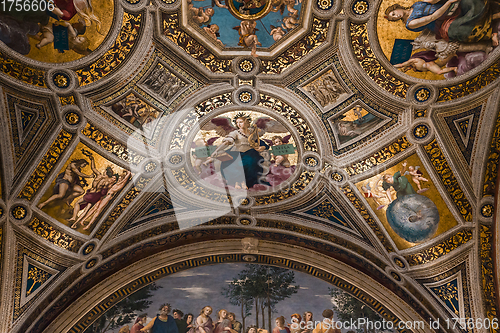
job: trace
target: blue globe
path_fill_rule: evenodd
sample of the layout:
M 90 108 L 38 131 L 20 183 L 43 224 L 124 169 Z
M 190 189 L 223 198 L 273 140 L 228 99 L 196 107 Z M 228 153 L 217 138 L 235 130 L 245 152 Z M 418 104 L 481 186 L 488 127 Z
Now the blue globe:
M 439 219 L 439 213 L 437 208 L 431 199 L 419 194 L 410 194 L 395 200 L 387 207 L 386 216 L 389 224 L 399 236 L 410 242 L 421 242 L 431 238 L 437 230 Z

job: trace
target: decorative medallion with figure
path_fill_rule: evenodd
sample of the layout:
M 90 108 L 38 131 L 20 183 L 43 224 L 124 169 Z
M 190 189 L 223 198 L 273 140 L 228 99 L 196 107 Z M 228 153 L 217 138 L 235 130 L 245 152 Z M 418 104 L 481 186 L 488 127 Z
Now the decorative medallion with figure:
M 6 6 L 0 6 L 0 40 L 13 50 L 32 59 L 44 62 L 59 63 L 73 61 L 91 53 L 103 42 L 112 25 L 114 13 L 114 5 L 113 0 L 42 0 L 40 1 L 26 1 L 21 9 L 19 2 L 13 7 L 13 3 L 6 2 Z
M 285 126 L 270 116 L 257 112 L 229 112 L 213 118 L 201 127 L 192 144 L 192 165 L 201 178 L 205 181 L 220 187 L 230 186 L 236 189 L 247 189 L 256 191 L 269 189 L 270 187 L 279 185 L 288 179 L 295 171 L 297 160 L 297 154 L 293 137 Z
M 489 58 L 494 50 L 499 45 L 498 32 L 500 21 L 500 6 L 496 1 L 468 0 L 453 0 L 441 1 L 435 0 L 413 1 L 383 0 L 380 7 L 377 24 L 379 40 L 383 52 L 394 66 L 412 76 L 419 78 L 437 80 L 445 78 L 451 78 L 462 75 L 478 66 Z

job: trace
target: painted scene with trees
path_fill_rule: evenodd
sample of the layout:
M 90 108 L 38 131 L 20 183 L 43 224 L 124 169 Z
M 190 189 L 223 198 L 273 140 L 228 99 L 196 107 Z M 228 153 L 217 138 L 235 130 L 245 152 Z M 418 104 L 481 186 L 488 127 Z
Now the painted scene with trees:
M 199 267 L 173 274 L 158 280 L 125 298 L 105 313 L 88 328 L 84 333 L 116 333 L 139 332 L 138 328 L 146 326 L 159 314 L 162 306 L 169 303 L 169 314 L 176 322 L 179 333 L 197 333 L 197 320 L 205 321 L 205 332 L 218 333 L 270 333 L 277 328 L 277 318 L 284 316 L 284 326 L 292 333 L 313 333 L 313 329 L 294 329 L 292 325 L 294 316 L 299 321 L 323 321 L 323 311 L 329 309 L 333 311 L 333 320 L 346 320 L 363 317 L 373 321 L 381 319 L 371 308 L 349 294 L 324 281 L 304 273 L 274 266 L 253 264 L 227 263 Z M 359 327 L 356 333 L 374 333 L 376 330 Z M 350 331 L 342 329 L 342 333 Z

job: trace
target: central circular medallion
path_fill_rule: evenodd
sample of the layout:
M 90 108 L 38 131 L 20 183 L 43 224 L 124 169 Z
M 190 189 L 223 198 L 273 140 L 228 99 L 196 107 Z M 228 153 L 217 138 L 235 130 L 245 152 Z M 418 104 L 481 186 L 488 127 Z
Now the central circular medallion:
M 258 20 L 264 17 L 270 12 L 271 8 L 271 0 L 228 0 L 228 8 L 231 14 L 237 18 L 241 20 Z

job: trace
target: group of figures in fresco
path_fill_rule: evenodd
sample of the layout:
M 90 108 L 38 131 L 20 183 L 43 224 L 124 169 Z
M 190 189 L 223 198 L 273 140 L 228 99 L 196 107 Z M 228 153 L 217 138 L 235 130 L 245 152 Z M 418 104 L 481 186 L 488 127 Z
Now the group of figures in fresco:
M 498 32 L 500 25 L 500 4 L 493 0 L 425 0 L 415 2 L 410 8 L 397 3 L 385 8 L 384 19 L 399 25 L 400 20 L 408 31 L 421 33 L 411 42 L 413 46 L 413 53 L 409 59 L 398 59 L 403 62 L 393 64 L 404 71 L 412 70 L 416 72 L 430 72 L 450 78 L 466 73 L 476 67 L 488 58 L 492 52 L 499 44 Z M 400 51 L 395 45 L 394 54 Z
M 308 92 L 311 93 L 314 97 L 321 105 L 323 107 L 336 103 L 342 95 L 346 93 L 344 89 L 337 80 L 334 74 L 330 70 L 319 78 L 315 80 L 303 88 Z
M 199 314 L 196 318 L 192 313 L 184 314 L 181 310 L 173 309 L 173 317 L 169 315 L 171 305 L 167 303 L 160 306 L 160 313 L 147 323 L 147 314 L 145 313 L 138 316 L 131 328 L 127 325 L 123 326 L 118 333 L 160 332 L 165 333 L 242 333 L 242 324 L 237 320 L 235 314 L 222 309 L 217 312 L 217 320 L 215 323 L 211 317 L 213 310 L 211 306 L 206 306 L 202 308 Z M 275 328 L 271 331 L 274 333 L 323 333 L 327 331 L 330 333 L 340 333 L 340 329 L 336 328 L 327 328 L 327 326 L 332 324 L 334 312 L 330 309 L 325 309 L 322 314 L 322 322 L 325 324 L 318 324 L 313 321 L 313 313 L 309 311 L 305 312 L 303 317 L 297 313 L 291 314 L 290 323 L 286 323 L 285 316 L 280 316 L 275 319 Z M 244 333 L 267 333 L 267 330 L 261 329 L 256 326 L 248 326 Z
M 240 111 L 232 119 L 223 116 L 215 117 L 202 127 L 200 134 L 204 134 L 206 138 L 200 137 L 192 143 L 193 152 L 192 159 L 193 165 L 200 177 L 211 184 L 223 187 L 228 186 L 237 189 L 265 190 L 272 186 L 277 186 L 289 178 L 295 172 L 295 167 L 290 160 L 291 155 L 296 156 L 295 147 L 290 142 L 291 136 L 286 128 L 276 120 L 266 116 L 262 116 L 254 120 L 252 126 L 252 119 L 250 115 Z M 220 136 L 207 137 L 211 131 Z M 267 131 L 269 138 L 262 138 Z M 219 146 L 214 146 L 214 142 L 220 142 Z M 269 132 L 275 135 L 269 136 Z
M 257 57 L 257 47 L 268 47 L 285 36 L 291 30 L 298 26 L 300 22 L 299 15 L 302 0 L 188 0 L 189 19 L 196 25 L 200 26 L 204 32 L 220 46 L 241 47 L 251 50 L 251 56 Z M 234 25 L 229 28 L 228 24 Z M 261 27 L 257 28 L 259 22 Z
M 110 165 L 105 166 L 102 171 L 98 169 L 93 153 L 86 149 L 81 149 L 81 154 L 87 158 L 74 158 L 69 161 L 64 169 L 56 178 L 53 188 L 47 192 L 38 205 L 38 208 L 46 210 L 49 214 L 53 214 L 56 218 L 61 219 L 73 229 L 80 227 L 84 230 L 87 230 L 93 226 L 101 213 L 107 206 L 125 186 L 131 177 L 131 172 L 126 170 L 119 172 L 115 171 L 114 166 Z M 83 169 L 90 165 L 91 173 L 86 173 Z M 90 184 L 87 180 L 91 180 Z
M 29 54 L 31 49 L 30 39 L 36 40 L 35 46 L 39 49 L 52 46 L 61 53 L 67 50 L 71 50 L 81 55 L 90 55 L 90 41 L 85 32 L 91 25 L 95 25 L 98 33 L 101 29 L 101 21 L 94 11 L 91 0 L 43 0 L 39 2 L 34 2 L 27 7 L 20 8 L 12 7 L 13 2 L 6 2 L 7 6 L 0 7 L 0 40 L 14 50 L 24 55 Z M 36 8 L 31 6 L 36 4 Z

